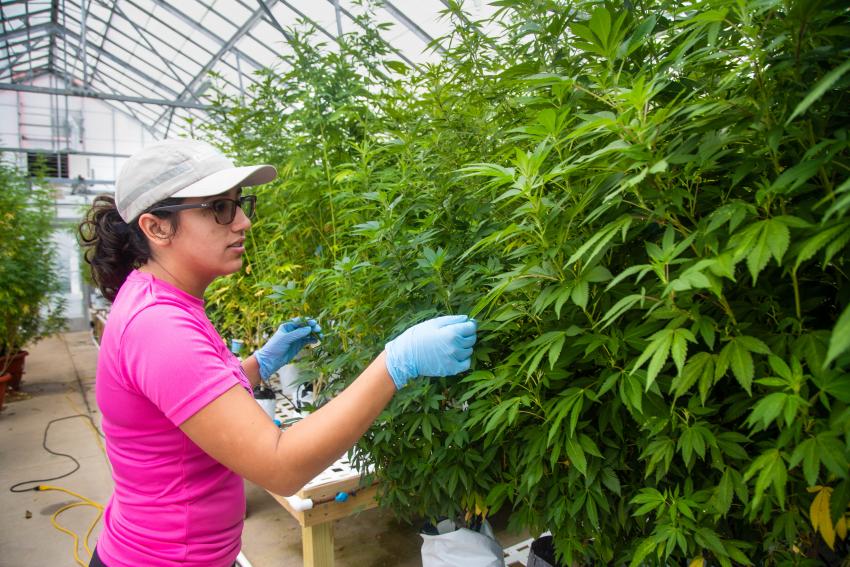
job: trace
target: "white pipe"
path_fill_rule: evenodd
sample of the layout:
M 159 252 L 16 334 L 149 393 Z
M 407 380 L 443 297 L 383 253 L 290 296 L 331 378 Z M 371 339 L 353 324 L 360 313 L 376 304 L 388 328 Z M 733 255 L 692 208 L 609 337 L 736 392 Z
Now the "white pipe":
M 288 503 L 297 511 L 302 512 L 313 508 L 313 503 L 312 499 L 303 499 L 295 495 L 291 496 L 285 497 Z
M 236 559 L 236 565 L 240 567 L 253 567 L 249 560 L 246 558 L 244 554 L 240 551 Z

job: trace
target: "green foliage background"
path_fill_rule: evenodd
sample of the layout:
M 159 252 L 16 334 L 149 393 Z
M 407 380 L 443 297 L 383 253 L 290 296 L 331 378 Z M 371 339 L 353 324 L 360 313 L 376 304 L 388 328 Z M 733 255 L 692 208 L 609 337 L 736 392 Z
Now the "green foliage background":
M 850 11 L 841 1 L 736 0 L 600 2 L 503 0 L 494 22 L 471 22 L 454 2 L 445 14 L 455 24 L 441 63 L 410 69 L 379 38 L 371 13 L 363 11 L 364 32 L 346 36 L 330 50 L 305 25 L 293 30 L 295 53 L 265 72 L 248 103 L 220 94 L 217 120 L 206 133 L 240 161 L 276 163 L 282 175 L 276 184 L 259 189 L 259 217 L 250 233 L 247 269 L 210 289 L 210 313 L 225 333 L 259 342 L 274 323 L 298 313 L 319 315 L 327 334 L 311 363 L 327 396 L 348 383 L 396 332 L 436 314 L 471 313 L 481 322 L 474 372 L 462 378 L 417 382 L 401 391 L 360 444 L 380 479 L 381 502 L 405 517 L 510 509 L 514 524 L 553 532 L 558 550 L 568 562 L 629 564 L 677 562 L 702 558 L 717 564 L 821 564 L 846 554 L 850 443 L 850 296 L 847 243 L 850 238 L 850 97 Z
M 0 356 L 16 353 L 26 345 L 59 330 L 64 326 L 62 297 L 58 295 L 60 281 L 54 267 L 55 250 L 50 236 L 53 230 L 51 223 L 54 216 L 53 200 L 48 187 L 38 179 L 30 180 L 12 164 L 0 161 Z M 5 371 L 4 361 L 0 360 L 0 375 Z

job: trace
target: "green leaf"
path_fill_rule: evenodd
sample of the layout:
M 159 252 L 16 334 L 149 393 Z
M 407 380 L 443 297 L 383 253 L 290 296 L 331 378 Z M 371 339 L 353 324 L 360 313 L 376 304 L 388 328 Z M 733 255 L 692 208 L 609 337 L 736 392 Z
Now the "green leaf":
M 850 504 L 850 481 L 844 480 L 835 485 L 830 501 L 830 513 L 832 522 L 836 523 L 840 517 L 847 513 L 847 509 Z
M 736 341 L 749 351 L 758 354 L 769 355 L 771 352 L 768 346 L 761 340 L 752 336 L 743 335 L 736 337 Z
M 674 332 L 671 347 L 671 354 L 678 371 L 676 375 L 681 375 L 687 354 L 687 341 L 696 342 L 696 340 L 692 333 L 686 329 L 678 329 Z
M 714 376 L 714 356 L 706 352 L 701 352 L 692 356 L 684 367 L 680 375 L 675 378 L 671 384 L 671 391 L 676 399 L 686 393 L 701 378 L 707 375 L 709 382 L 713 382 Z
M 797 254 L 797 258 L 794 267 L 795 271 L 804 262 L 811 258 L 823 247 L 833 242 L 838 238 L 850 231 L 850 221 L 843 221 L 834 226 L 822 229 L 816 234 L 805 241 Z
M 615 305 L 611 307 L 601 320 L 605 324 L 601 327 L 604 329 L 614 322 L 624 313 L 645 299 L 645 295 L 641 294 L 633 294 L 620 299 Z
M 779 415 L 782 411 L 785 405 L 789 395 L 783 392 L 777 392 L 768 395 L 756 403 L 747 421 L 748 424 L 752 427 L 761 422 L 762 429 L 766 429 Z
M 733 374 L 743 388 L 752 396 L 751 387 L 755 371 L 751 350 L 762 352 L 770 352 L 764 343 L 752 337 L 738 337 L 731 340 L 720 352 L 714 377 L 719 377 L 725 374 L 727 368 L 731 366 Z
M 549 349 L 548 354 L 550 365 L 550 369 L 553 369 L 559 357 L 566 340 L 566 336 L 562 335 L 553 342 Z
M 639 567 L 643 564 L 643 560 L 651 553 L 655 550 L 657 544 L 653 538 L 646 538 L 639 544 L 632 557 L 629 567 Z
M 645 362 L 651 358 L 647 371 L 646 384 L 646 391 L 649 390 L 658 374 L 669 356 L 672 343 L 675 332 L 675 329 L 664 329 L 654 334 L 650 343 L 635 363 L 631 373 L 633 373 L 642 366 Z
M 798 445 L 795 449 L 789 461 L 789 468 L 793 468 L 802 461 L 803 465 L 803 471 L 808 486 L 816 486 L 820 467 L 820 460 L 818 452 L 817 442 L 815 438 L 809 438 Z
M 567 439 L 566 446 L 567 455 L 569 456 L 571 463 L 583 476 L 587 476 L 587 462 L 585 454 L 580 444 L 574 436 Z
M 618 231 L 625 232 L 631 224 L 632 218 L 626 215 L 611 223 L 597 232 L 590 238 L 568 259 L 567 264 L 572 265 L 580 259 L 587 257 L 589 259 L 595 257 L 616 235 Z M 593 247 L 592 251 L 588 256 L 587 252 Z
M 409 68 L 403 62 L 394 60 L 388 60 L 384 61 L 384 65 L 396 72 L 400 74 L 406 74 Z
M 731 507 L 733 499 L 733 480 L 731 470 L 727 467 L 713 493 L 712 498 L 712 502 L 716 511 L 722 516 L 726 515 Z
M 610 271 L 606 268 L 602 266 L 596 266 L 591 270 L 590 270 L 584 278 L 587 282 L 594 283 L 600 283 L 608 281 L 612 279 L 613 277 Z
M 844 310 L 838 320 L 833 330 L 830 338 L 829 349 L 823 365 L 824 369 L 836 358 L 844 352 L 850 347 L 850 304 Z
M 747 265 L 754 283 L 757 281 L 758 274 L 765 268 L 771 256 L 775 258 L 779 266 L 781 260 L 790 243 L 790 233 L 788 227 L 782 222 L 776 219 L 768 219 L 754 224 L 749 228 L 754 234 L 747 242 L 751 247 L 747 256 Z
M 832 473 L 840 478 L 846 479 L 850 474 L 846 448 L 836 432 L 830 431 L 825 431 L 817 435 L 818 454 L 823 465 Z
M 618 477 L 615 471 L 609 467 L 604 467 L 601 472 L 601 479 L 604 485 L 612 492 L 621 497 L 621 485 Z
M 589 296 L 589 286 L 587 281 L 578 280 L 572 290 L 570 297 L 575 304 L 582 309 L 586 309 Z
M 698 544 L 710 550 L 711 552 L 720 557 L 724 557 L 728 555 L 717 533 L 709 528 L 701 527 L 695 531 L 695 539 Z
M 834 83 L 840 79 L 843 74 L 850 70 L 850 59 L 831 71 L 819 80 L 812 89 L 796 107 L 785 123 L 787 125 L 797 116 L 804 112 L 828 90 L 832 87 Z
M 750 509 L 757 509 L 767 489 L 772 485 L 780 506 L 784 508 L 785 494 L 785 486 L 787 482 L 787 471 L 783 457 L 778 449 L 771 449 L 759 456 L 750 466 L 744 476 L 745 482 L 758 473 Z

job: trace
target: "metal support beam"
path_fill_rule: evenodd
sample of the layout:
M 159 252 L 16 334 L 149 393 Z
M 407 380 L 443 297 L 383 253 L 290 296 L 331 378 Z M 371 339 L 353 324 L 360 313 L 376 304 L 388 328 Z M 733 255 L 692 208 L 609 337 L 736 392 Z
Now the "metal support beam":
M 107 30 L 101 37 L 101 44 L 95 51 L 97 56 L 93 65 L 92 77 L 100 63 L 102 52 L 123 58 L 125 52 L 127 58 L 134 54 L 125 46 L 137 44 L 137 40 L 118 28 L 112 28 L 112 21 L 116 12 L 117 2 L 108 2 L 101 1 L 102 5 L 107 6 L 111 5 L 109 20 L 105 21 L 94 14 L 89 12 L 89 18 L 105 25 Z M 193 73 L 180 66 L 175 62 L 171 62 L 171 67 L 182 72 L 184 77 Z M 178 32 L 152 15 L 152 18 L 173 31 Z M 111 30 L 117 37 L 107 38 L 105 34 Z M 79 10 L 79 6 L 70 0 L 62 0 L 67 2 Z M 191 44 L 198 45 L 181 34 L 180 37 L 187 39 Z M 176 93 L 173 89 L 166 88 L 167 92 Z M 234 86 L 230 81 L 225 79 L 225 82 Z M 135 7 L 141 9 L 130 1 L 129 3 Z M 157 83 L 156 90 L 162 90 Z M 105 47 L 107 40 L 111 44 Z M 183 83 L 182 77 L 178 82 Z M 211 55 L 213 51 L 207 50 Z M 201 67 L 201 62 L 196 64 Z M 126 70 L 126 66 L 120 66 Z M 132 67 L 133 72 L 137 70 Z
M 340 7 L 339 0 L 333 0 L 337 30 L 337 36 L 340 37 L 343 35 L 342 23 Z
M 54 69 L 54 64 L 53 53 L 56 42 L 56 30 L 59 29 L 58 21 L 59 7 L 58 8 L 59 0 L 53 0 L 51 4 L 51 24 L 53 24 L 53 29 L 50 33 L 50 42 L 48 50 L 48 69 Z
M 118 7 L 118 3 L 114 1 L 115 12 L 123 18 L 126 22 L 130 24 L 137 34 L 154 55 L 156 55 L 165 66 L 174 78 L 179 82 L 182 80 L 179 74 L 175 70 L 171 63 L 153 46 L 147 37 L 146 33 L 139 25 L 126 15 L 126 13 Z
M 277 20 L 273 14 L 270 9 L 270 5 L 275 3 L 274 1 L 267 3 L 263 0 L 257 0 L 260 6 L 261 12 L 264 12 L 272 26 L 278 30 L 284 37 L 287 41 L 291 41 L 292 37 L 280 24 Z M 255 17 L 258 14 L 255 12 Z
M 158 135 L 157 131 L 150 127 L 148 121 L 145 120 L 136 113 L 144 108 L 134 109 L 127 101 L 117 101 L 113 102 L 108 100 L 105 103 L 115 111 L 127 116 L 140 124 L 142 128 L 149 132 L 156 139 Z M 54 71 L 51 74 L 55 75 L 69 85 L 73 85 L 78 81 L 74 78 Z M 91 76 L 93 81 L 101 73 L 99 71 Z M 102 76 L 100 79 L 109 89 L 109 85 L 104 80 Z M 112 89 L 112 94 L 119 94 L 116 90 Z
M 211 106 L 202 104 L 180 101 L 174 101 L 163 99 L 156 99 L 143 97 L 127 96 L 116 94 L 108 94 L 72 88 L 64 89 L 41 87 L 20 84 L 0 83 L 0 90 L 5 90 L 64 96 L 91 98 L 106 100 L 113 100 L 145 104 L 150 104 L 169 107 L 192 108 L 202 110 L 208 110 Z
M 0 152 L 29 153 L 45 154 L 52 155 L 64 153 L 71 155 L 106 157 L 112 157 L 127 158 L 131 156 L 128 154 L 120 154 L 99 152 L 79 151 L 69 149 L 61 150 L 54 150 L 30 148 L 0 147 Z
M 101 54 L 104 50 L 104 45 L 108 35 L 112 28 L 112 22 L 118 2 L 114 0 L 111 4 L 110 12 L 107 20 L 105 23 L 105 27 L 102 33 L 99 49 L 96 52 L 96 57 L 92 67 L 92 76 L 96 75 L 98 71 L 98 66 L 100 62 Z
M 196 21 L 178 9 L 170 2 L 163 0 L 154 0 L 157 6 L 162 8 L 197 30 L 199 32 L 205 35 L 220 45 L 224 44 L 225 40 L 202 26 L 199 26 Z M 239 49 L 234 51 L 239 51 L 241 58 L 249 63 L 258 69 L 265 67 Z
M 83 87 L 87 89 L 89 88 L 89 79 L 87 57 L 87 11 L 86 0 L 81 0 L 81 43 L 83 79 Z
M 224 55 L 233 49 L 237 41 L 243 37 L 262 17 L 265 10 L 268 10 L 268 6 L 260 0 L 263 7 L 255 11 L 220 48 L 185 87 L 181 93 L 176 97 L 178 101 L 183 99 L 192 92 L 195 88 L 206 76 Z M 167 114 L 167 109 L 158 118 L 154 124 L 155 127 Z M 268 5 L 273 5 L 278 0 L 271 0 Z
M 429 46 L 433 46 L 440 54 L 446 52 L 442 46 L 435 42 L 434 38 L 432 37 L 415 22 L 406 15 L 403 11 L 398 8 L 389 0 L 384 0 L 382 3 L 383 8 L 389 12 L 399 21 L 403 24 Z
M 52 72 L 48 70 L 46 63 L 44 65 L 36 67 L 30 71 L 22 72 L 19 78 L 14 78 L 16 75 L 10 75 L 15 83 L 27 81 L 34 81 L 34 80 L 44 76 L 50 75 Z M 37 59 L 46 59 L 45 55 Z
M 39 45 L 49 38 L 45 35 L 40 38 L 35 40 L 33 44 L 28 47 L 28 49 L 18 53 L 13 56 L 9 55 L 1 61 L 8 61 L 8 64 L 4 68 L 0 69 L 0 78 L 8 71 L 9 75 L 10 80 L 13 75 L 12 69 L 17 62 L 25 55 L 31 55 L 34 50 L 38 49 Z
M 176 94 L 174 90 L 164 85 L 152 77 L 135 67 L 129 65 L 122 59 L 112 54 L 107 50 L 101 50 L 92 45 L 87 46 L 94 50 L 105 58 L 115 63 L 120 68 L 125 69 L 137 75 L 149 83 L 151 87 L 156 89 L 163 94 L 171 95 Z M 56 31 L 61 36 L 69 38 L 78 45 L 81 45 L 82 41 L 80 37 L 75 33 L 69 30 Z
M 46 22 L 32 26 L 26 26 L 4 34 L 0 38 L 0 42 L 9 43 L 18 37 L 29 36 L 42 32 L 51 33 L 56 26 L 51 22 Z

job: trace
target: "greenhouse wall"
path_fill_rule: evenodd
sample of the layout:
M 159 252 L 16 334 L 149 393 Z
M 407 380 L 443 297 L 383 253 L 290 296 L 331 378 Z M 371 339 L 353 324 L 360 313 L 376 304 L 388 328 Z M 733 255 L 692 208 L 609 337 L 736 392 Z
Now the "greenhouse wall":
M 0 91 L 0 152 L 4 161 L 14 163 L 24 171 L 35 156 L 43 156 L 47 165 L 53 169 L 47 173 L 47 180 L 54 190 L 56 214 L 54 241 L 57 248 L 57 267 L 61 275 L 66 305 L 65 315 L 72 330 L 88 326 L 88 288 L 81 275 L 80 254 L 74 231 L 84 209 L 99 193 L 113 193 L 115 179 L 128 156 L 155 138 L 129 111 L 123 111 L 102 100 L 28 92 Z M 69 86 L 54 76 L 41 76 L 30 82 L 30 86 L 63 90 Z

